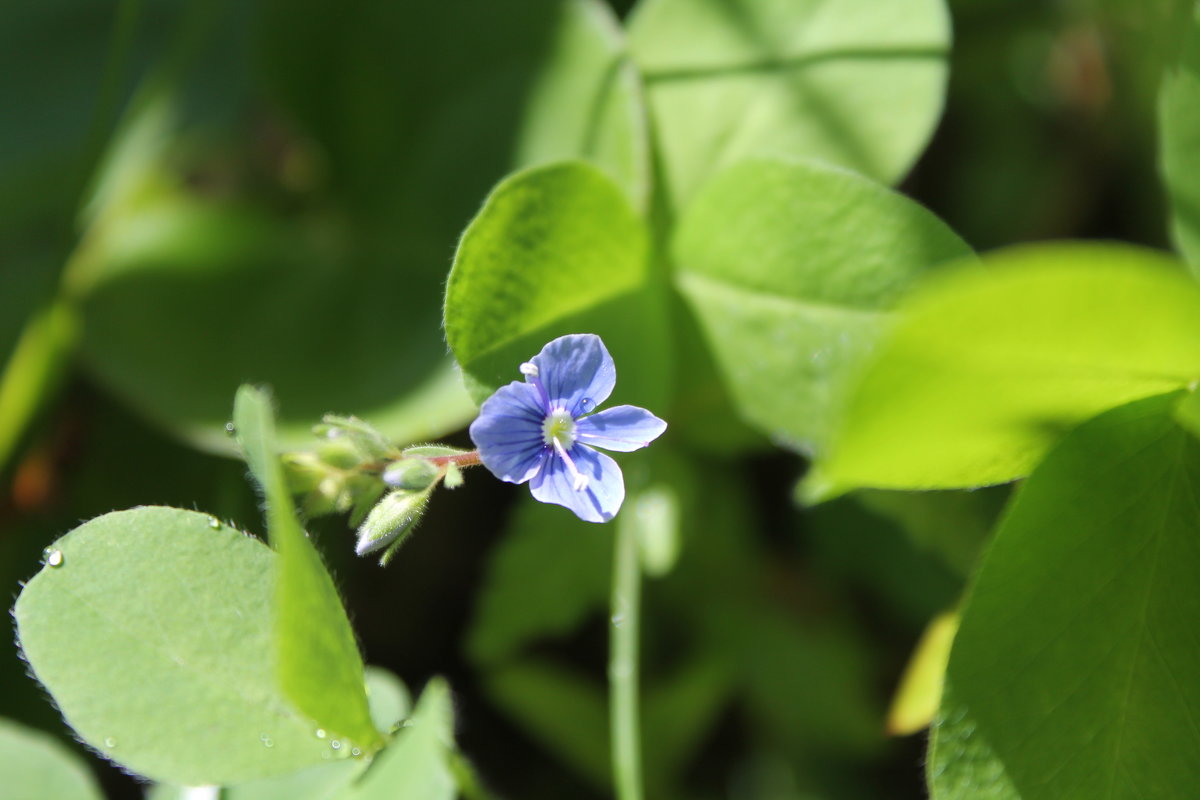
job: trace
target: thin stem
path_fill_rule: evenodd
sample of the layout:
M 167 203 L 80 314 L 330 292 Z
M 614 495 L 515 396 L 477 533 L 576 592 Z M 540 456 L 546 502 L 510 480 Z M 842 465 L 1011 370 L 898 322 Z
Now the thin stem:
M 449 464 L 453 464 L 459 467 L 466 467 L 478 465 L 482 463 L 479 456 L 478 450 L 464 453 L 452 455 L 431 457 L 426 457 L 426 460 L 437 466 L 443 466 Z
M 468 452 L 443 456 L 412 456 L 416 458 L 421 458 L 438 467 L 443 467 L 452 464 L 461 468 L 482 465 L 478 450 Z M 380 460 L 358 465 L 355 470 L 375 473 L 382 472 L 392 462 Z M 391 460 L 398 460 L 404 456 L 398 453 L 396 459 Z
M 615 786 L 617 800 L 643 800 L 639 714 L 639 630 L 641 578 L 636 523 L 628 516 L 618 522 L 616 531 L 611 605 L 613 626 L 610 637 L 609 681 L 610 685 L 610 732 Z

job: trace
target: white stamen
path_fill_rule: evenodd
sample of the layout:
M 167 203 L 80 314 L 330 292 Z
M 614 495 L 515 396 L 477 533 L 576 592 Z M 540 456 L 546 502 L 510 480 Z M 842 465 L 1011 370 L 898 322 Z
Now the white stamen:
M 589 481 L 588 477 L 579 471 L 573 461 L 569 456 L 560 440 L 557 437 L 553 439 L 553 444 L 566 465 L 573 479 L 573 489 L 576 491 L 582 491 L 587 488 Z
M 532 377 L 538 377 L 539 373 L 538 367 L 531 362 L 525 362 L 520 365 L 519 370 L 522 374 Z

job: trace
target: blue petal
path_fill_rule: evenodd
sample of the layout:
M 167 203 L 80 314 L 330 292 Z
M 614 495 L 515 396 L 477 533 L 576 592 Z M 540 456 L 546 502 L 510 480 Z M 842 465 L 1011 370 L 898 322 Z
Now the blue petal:
M 664 432 L 667 426 L 665 422 L 643 408 L 623 404 L 576 420 L 576 437 L 585 444 L 619 452 L 629 452 L 646 446 Z
M 589 478 L 588 486 L 580 491 L 575 490 L 572 475 L 564 461 L 557 453 L 551 452 L 545 456 L 542 468 L 530 483 L 532 495 L 541 502 L 561 505 L 573 511 L 580 519 L 590 522 L 605 522 L 613 518 L 622 505 L 625 494 L 622 472 L 613 459 L 588 447 L 576 444 L 569 453 L 578 470 Z
M 615 385 L 616 375 L 614 362 L 599 336 L 592 334 L 572 334 L 557 338 L 549 343 L 531 361 L 538 369 L 538 377 L 545 387 L 552 406 L 565 408 L 573 418 L 592 410 L 609 397 Z
M 479 451 L 482 464 L 500 479 L 512 483 L 522 483 L 530 479 L 539 469 L 545 449 L 542 428 L 546 412 L 535 387 L 521 382 L 513 382 L 502 387 L 483 403 L 478 418 L 470 425 L 469 434 Z

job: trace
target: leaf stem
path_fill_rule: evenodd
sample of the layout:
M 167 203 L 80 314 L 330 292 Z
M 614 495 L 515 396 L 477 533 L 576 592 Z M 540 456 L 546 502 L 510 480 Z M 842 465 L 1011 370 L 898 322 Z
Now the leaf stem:
M 618 521 L 614 550 L 614 564 L 611 603 L 612 619 L 609 672 L 610 694 L 610 729 L 615 787 L 617 800 L 643 800 L 639 714 L 639 645 L 641 576 L 636 525 L 630 516 Z

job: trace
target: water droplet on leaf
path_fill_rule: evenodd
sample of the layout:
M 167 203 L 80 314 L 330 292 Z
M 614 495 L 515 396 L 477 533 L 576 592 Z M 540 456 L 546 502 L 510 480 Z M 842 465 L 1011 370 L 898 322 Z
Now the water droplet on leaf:
M 612 616 L 611 621 L 614 627 L 621 627 L 624 623 L 625 619 L 625 615 L 622 613 L 617 613 Z
M 219 519 L 214 516 L 210 516 L 208 522 L 209 527 L 213 529 L 218 529 L 221 527 L 221 523 Z
M 330 747 L 334 750 L 340 750 L 342 746 L 342 741 L 334 739 L 330 743 Z
M 47 566 L 54 568 L 60 567 L 64 562 L 64 557 L 61 550 L 48 548 L 43 552 L 44 562 Z
M 227 421 L 224 426 L 225 433 L 230 436 L 236 435 L 236 425 L 231 421 Z
M 105 748 L 110 749 L 114 749 L 117 745 L 117 740 L 113 737 L 110 736 L 105 738 L 103 742 Z
M 362 755 L 362 750 L 356 747 L 351 749 L 351 756 L 358 757 Z
M 320 739 L 326 738 L 327 734 L 324 729 L 318 728 L 315 732 L 315 736 Z

